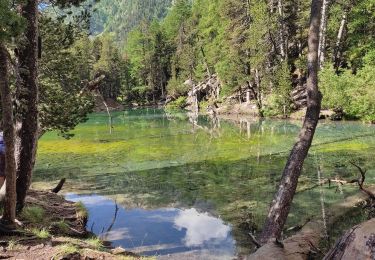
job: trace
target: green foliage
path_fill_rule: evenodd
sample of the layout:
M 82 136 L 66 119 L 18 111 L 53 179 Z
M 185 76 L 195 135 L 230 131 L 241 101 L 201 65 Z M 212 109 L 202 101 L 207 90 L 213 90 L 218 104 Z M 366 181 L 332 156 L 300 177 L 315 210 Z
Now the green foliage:
M 104 247 L 103 242 L 100 238 L 96 237 L 91 237 L 93 238 L 86 239 L 85 242 L 91 246 L 89 247 L 91 247 L 96 250 L 102 250 Z
M 31 233 L 33 233 L 37 238 L 42 239 L 46 239 L 50 237 L 51 236 L 49 232 L 45 229 L 44 228 L 42 229 L 35 229 L 37 228 L 33 229 L 32 228 Z
M 93 43 L 92 55 L 94 56 L 94 63 L 92 73 L 94 75 L 103 75 L 106 77 L 100 85 L 99 91 L 104 98 L 110 98 L 114 100 L 119 98 L 123 100 L 127 95 L 132 86 L 132 80 L 130 74 L 129 61 L 122 56 L 115 43 L 113 34 L 103 34 L 99 37 L 96 37 Z
M 370 122 L 375 122 L 375 103 L 374 99 L 375 91 L 375 85 L 373 80 L 375 76 L 375 73 L 373 68 L 375 63 L 375 51 L 371 51 L 363 59 L 364 66 L 358 70 L 357 74 L 353 74 L 350 70 L 341 70 L 339 74 L 336 74 L 332 67 L 328 65 L 320 74 L 320 85 L 323 96 L 323 107 L 330 108 L 338 108 L 343 109 L 346 114 L 351 117 L 357 117 Z
M 167 41 L 165 34 L 162 30 L 158 22 L 155 20 L 150 23 L 144 20 L 138 28 L 131 32 L 125 50 L 126 54 L 129 59 L 130 67 L 130 75 L 134 80 L 135 85 L 131 90 L 131 99 L 142 99 L 147 102 L 151 102 L 156 103 L 157 99 L 164 98 L 166 93 L 165 90 L 170 74 L 170 69 L 171 47 Z
M 126 42 L 128 33 L 134 28 L 138 26 L 141 22 L 145 20 L 149 22 L 154 19 L 159 20 L 165 17 L 172 0 L 155 0 L 151 1 L 137 0 L 114 0 L 110 1 L 100 1 L 94 5 L 95 12 L 93 14 L 91 20 L 91 28 L 95 33 L 108 32 L 114 32 L 118 41 L 122 42 Z
M 47 131 L 58 130 L 64 136 L 69 137 L 69 131 L 74 128 L 77 124 L 85 121 L 88 113 L 92 111 L 93 105 L 93 97 L 89 94 L 80 94 L 83 87 L 82 82 L 90 80 L 90 72 L 92 64 L 92 58 L 89 52 L 91 43 L 87 35 L 81 29 L 70 24 L 65 24 L 62 20 L 41 16 L 40 19 L 40 33 L 43 38 L 43 53 L 42 58 L 39 64 L 40 70 L 39 76 L 40 92 L 40 100 L 39 105 L 41 126 L 43 131 Z
M 173 6 L 169 11 L 162 23 L 163 28 L 165 31 L 168 39 L 173 40 L 178 34 L 182 24 L 190 17 L 191 13 L 191 8 L 190 1 L 188 0 L 176 0 Z
M 375 49 L 375 44 L 374 40 L 375 34 L 375 0 L 362 0 L 357 2 L 352 6 L 350 6 L 349 19 L 350 23 L 348 25 L 347 56 L 349 61 L 354 69 L 360 68 L 363 64 L 363 59 L 366 55 L 368 51 Z
M 186 97 L 182 96 L 180 96 L 180 97 L 176 99 L 176 100 L 169 103 L 168 102 L 167 109 L 184 109 L 186 106 Z
M 68 233 L 69 231 L 69 225 L 63 220 L 62 220 L 58 222 L 51 223 L 51 226 L 53 226 L 57 228 L 58 230 L 58 232 L 64 233 Z
M 77 246 L 70 243 L 66 243 L 61 245 L 60 244 L 57 248 L 57 252 L 56 255 L 51 259 L 59 259 L 64 256 L 67 255 L 72 254 L 78 252 L 79 252 L 79 248 Z
M 74 26 L 49 26 L 53 28 L 64 28 L 57 35 L 65 35 L 68 46 L 62 53 L 71 53 L 81 61 L 80 67 L 73 66 L 72 77 L 67 72 L 64 81 L 73 86 L 84 79 L 92 78 L 97 75 L 106 75 L 99 89 L 102 96 L 126 103 L 154 104 L 167 99 L 168 95 L 175 98 L 188 93 L 189 87 L 183 84 L 187 79 L 196 82 L 204 80 L 210 74 L 217 74 L 222 84 L 220 97 L 240 94 L 243 102 L 246 98 L 245 93 L 251 88 L 251 97 L 259 108 L 268 115 L 283 115 L 292 112 L 290 92 L 295 86 L 306 84 L 307 58 L 307 40 L 310 6 L 310 2 L 306 0 L 296 3 L 289 0 L 281 0 L 281 6 L 258 0 L 253 1 L 231 0 L 161 0 L 149 1 L 131 0 L 101 1 L 97 4 L 90 0 L 87 7 L 69 9 L 73 12 L 69 21 L 82 11 L 88 11 L 93 5 L 95 10 L 91 15 L 91 32 L 102 33 L 92 40 L 85 35 L 78 33 Z M 361 89 L 361 95 L 357 95 L 353 89 L 363 84 L 372 85 L 353 75 L 369 76 L 372 72 L 365 69 L 365 56 L 374 49 L 374 0 L 362 0 L 355 2 L 332 3 L 329 8 L 325 54 L 327 60 L 335 60 L 335 69 L 326 68 L 322 75 L 322 84 L 331 86 L 332 91 L 323 90 L 327 96 L 322 104 L 327 108 L 339 108 L 347 96 L 354 95 L 350 106 L 346 108 L 348 114 L 370 120 L 368 116 L 371 106 L 371 89 Z M 65 133 L 79 122 L 84 120 L 83 115 L 90 110 L 90 100 L 69 99 L 56 84 L 61 84 L 61 72 L 56 80 L 40 81 L 64 97 L 56 103 L 65 101 L 64 107 L 79 107 L 78 103 L 82 104 L 83 113 L 76 117 L 43 119 L 46 125 L 53 125 L 48 129 L 58 129 Z M 337 38 L 344 13 L 348 16 L 341 43 Z M 57 55 L 56 64 L 62 64 L 61 68 L 54 66 L 53 70 L 67 70 L 63 60 Z M 56 114 L 52 106 L 46 106 L 44 115 Z M 69 122 L 65 128 L 59 123 L 63 119 Z M 70 64 L 77 64 L 69 56 Z M 339 95 L 333 93 L 341 93 L 345 88 L 345 94 Z M 298 74 L 298 79 L 290 77 Z M 70 6 L 73 1 L 66 1 Z M 45 94 L 52 101 L 51 95 Z M 57 37 L 56 42 L 63 40 Z M 76 110 L 71 114 L 79 114 Z M 55 45 L 56 49 L 63 47 Z
M 285 61 L 279 67 L 275 74 L 274 79 L 275 86 L 272 93 L 267 96 L 267 103 L 265 107 L 265 115 L 268 116 L 285 115 L 283 116 L 289 115 L 292 111 L 292 106 L 291 91 L 292 89 L 290 71 Z
M 88 216 L 88 212 L 86 208 L 82 202 L 78 202 L 74 204 L 76 205 L 75 206 L 77 211 L 76 211 L 77 213 L 76 214 L 78 219 L 87 219 Z
M 16 37 L 20 35 L 22 32 L 25 26 L 25 22 L 24 22 L 23 18 L 18 15 L 14 7 L 14 5 L 19 1 L 1 0 L 0 3 L 0 42 L 7 41 L 9 41 L 12 37 Z
M 169 95 L 173 96 L 177 96 L 186 95 L 189 90 L 190 90 L 188 85 L 184 84 L 180 80 L 175 78 L 171 78 L 168 83 L 168 84 L 166 88 Z
M 29 206 L 25 208 L 24 208 L 21 214 L 21 217 L 22 219 L 28 221 L 26 222 L 36 223 L 34 224 L 40 223 L 44 220 L 45 214 L 44 209 L 37 206 Z

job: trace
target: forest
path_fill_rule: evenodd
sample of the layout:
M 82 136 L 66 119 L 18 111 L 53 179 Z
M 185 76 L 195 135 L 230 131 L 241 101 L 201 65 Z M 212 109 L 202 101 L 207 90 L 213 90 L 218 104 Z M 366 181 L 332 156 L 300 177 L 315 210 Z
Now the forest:
M 375 165 L 372 158 L 375 147 L 375 68 L 375 1 L 285 0 L 148 0 L 101 1 L 93 0 L 0 0 L 0 94 L 1 98 L 0 155 L 0 258 L 48 259 L 367 259 L 374 256 L 374 239 Z
M 113 83 L 109 83 L 102 91 L 105 97 L 116 99 L 127 104 L 154 104 L 166 102 L 172 107 L 183 108 L 189 105 L 186 99 L 191 88 L 190 82 L 196 86 L 216 74 L 219 80 L 220 90 L 218 95 L 201 94 L 199 99 L 201 110 L 205 111 L 210 104 L 221 104 L 237 102 L 246 102 L 249 98 L 257 107 L 259 116 L 286 116 L 305 105 L 305 100 L 308 20 L 309 16 L 309 2 L 278 1 L 264 3 L 228 0 L 207 1 L 201 0 L 192 2 L 187 0 L 174 2 L 165 17 L 156 9 L 150 13 L 150 8 L 137 5 L 132 9 L 136 15 L 138 8 L 142 9 L 148 19 L 138 14 L 131 23 L 122 23 L 128 25 L 133 29 L 121 29 L 126 35 L 120 34 L 116 30 L 121 28 L 121 22 L 116 22 L 117 15 L 108 15 L 114 11 L 103 6 L 104 2 L 96 7 L 91 23 L 101 22 L 110 17 L 104 24 L 108 25 L 95 41 L 106 42 L 102 46 L 92 42 L 93 52 L 105 52 L 109 47 L 114 53 L 101 53 L 102 60 L 107 59 L 106 68 L 125 66 L 121 71 L 122 75 L 113 75 Z M 319 59 L 321 90 L 324 96 L 322 109 L 330 109 L 347 118 L 373 121 L 374 106 L 371 100 L 373 86 L 371 81 L 373 61 L 374 5 L 371 1 L 345 2 L 335 2 L 325 1 L 323 5 L 319 49 Z M 162 8 L 168 4 L 163 1 L 157 4 L 152 2 L 148 4 Z M 90 74 L 95 74 L 97 70 L 94 65 Z M 107 10 L 107 16 L 100 10 Z

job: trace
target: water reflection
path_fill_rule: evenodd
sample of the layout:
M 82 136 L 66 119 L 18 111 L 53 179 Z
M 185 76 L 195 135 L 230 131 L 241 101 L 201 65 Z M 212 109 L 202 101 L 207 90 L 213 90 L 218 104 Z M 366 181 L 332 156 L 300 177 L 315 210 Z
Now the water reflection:
M 67 199 L 74 201 L 82 201 L 89 211 L 89 217 L 88 226 L 94 233 L 107 240 L 112 242 L 114 246 L 121 246 L 129 250 L 145 255 L 169 255 L 180 254 L 184 252 L 193 251 L 197 254 L 207 254 L 211 256 L 225 256 L 229 257 L 235 255 L 235 243 L 231 235 L 231 228 L 220 219 L 210 215 L 208 212 L 200 212 L 194 208 L 186 209 L 168 208 L 153 210 L 146 210 L 138 208 L 128 209 L 122 206 L 118 207 L 115 201 L 103 196 L 95 195 L 78 195 L 71 193 L 66 195 Z
M 90 226 L 97 233 L 119 245 L 146 254 L 181 254 L 209 250 L 213 254 L 232 255 L 235 249 L 236 254 L 248 254 L 252 246 L 247 233 L 259 231 L 264 222 L 264 218 L 290 149 L 299 130 L 300 122 L 275 120 L 259 120 L 234 116 L 230 118 L 217 118 L 213 116 L 200 116 L 183 113 L 169 115 L 160 110 L 128 110 L 121 113 L 113 113 L 113 123 L 117 130 L 108 135 L 108 121 L 104 114 L 93 114 L 88 122 L 77 127 L 74 139 L 64 140 L 53 133 L 45 134 L 39 143 L 38 159 L 33 181 L 44 188 L 49 185 L 53 186 L 62 178 L 68 178 L 64 190 L 82 194 L 90 194 L 94 191 L 101 196 L 68 195 L 74 199 L 82 199 L 90 211 Z M 304 165 L 297 192 L 288 220 L 287 228 L 303 224 L 308 216 L 322 217 L 329 216 L 330 206 L 357 191 L 357 187 L 342 187 L 337 191 L 333 187 L 317 185 L 320 178 L 330 178 L 353 179 L 357 174 L 349 164 L 349 160 L 360 160 L 362 166 L 369 169 L 366 181 L 375 183 L 375 163 L 373 159 L 375 148 L 375 127 L 354 122 L 335 123 L 321 121 L 318 127 L 311 152 Z M 318 164 L 322 170 L 322 176 L 317 175 Z M 117 215 L 115 199 L 119 205 Z M 197 259 L 213 259 L 203 256 Z M 184 256 L 179 259 L 189 258 Z
M 230 227 L 224 224 L 222 220 L 211 216 L 207 213 L 199 213 L 196 209 L 192 208 L 187 210 L 181 210 L 175 218 L 174 221 L 175 227 L 179 230 L 186 229 L 186 235 L 183 240 L 186 246 L 190 247 L 193 246 L 198 246 L 208 242 L 219 244 L 228 237 L 230 231 Z

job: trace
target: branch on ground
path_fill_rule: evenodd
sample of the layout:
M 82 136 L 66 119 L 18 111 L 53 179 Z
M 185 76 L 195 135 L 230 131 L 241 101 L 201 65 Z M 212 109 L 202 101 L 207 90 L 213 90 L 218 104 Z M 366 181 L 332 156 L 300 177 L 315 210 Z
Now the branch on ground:
M 51 190 L 51 192 L 56 193 L 58 193 L 62 188 L 66 180 L 66 178 L 62 178 L 56 187 Z

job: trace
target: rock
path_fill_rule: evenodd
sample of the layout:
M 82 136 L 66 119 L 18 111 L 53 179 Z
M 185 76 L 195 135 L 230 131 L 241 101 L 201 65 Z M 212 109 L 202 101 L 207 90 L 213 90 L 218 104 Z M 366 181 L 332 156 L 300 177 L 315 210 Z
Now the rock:
M 126 250 L 121 247 L 117 247 L 111 250 L 112 255 L 113 254 L 117 255 L 126 253 Z
M 81 255 L 77 252 L 73 253 L 67 254 L 59 258 L 59 260 L 81 260 Z
M 259 111 L 256 105 L 252 103 L 246 104 L 248 103 L 244 103 L 240 104 L 232 104 L 234 105 L 229 104 L 223 105 L 216 109 L 217 114 L 235 114 L 250 115 L 255 117 L 259 115 Z
M 38 244 L 40 245 L 31 246 L 28 250 L 32 251 L 39 250 L 45 247 L 45 245 L 43 244 Z
M 291 93 L 292 101 L 293 101 L 295 109 L 300 109 L 306 106 L 307 104 L 307 96 L 306 85 L 298 85 Z
M 330 115 L 330 119 L 334 121 L 339 121 L 343 119 L 344 115 L 344 113 L 342 109 L 340 108 L 335 108 L 337 109 L 333 109 L 333 113 Z

